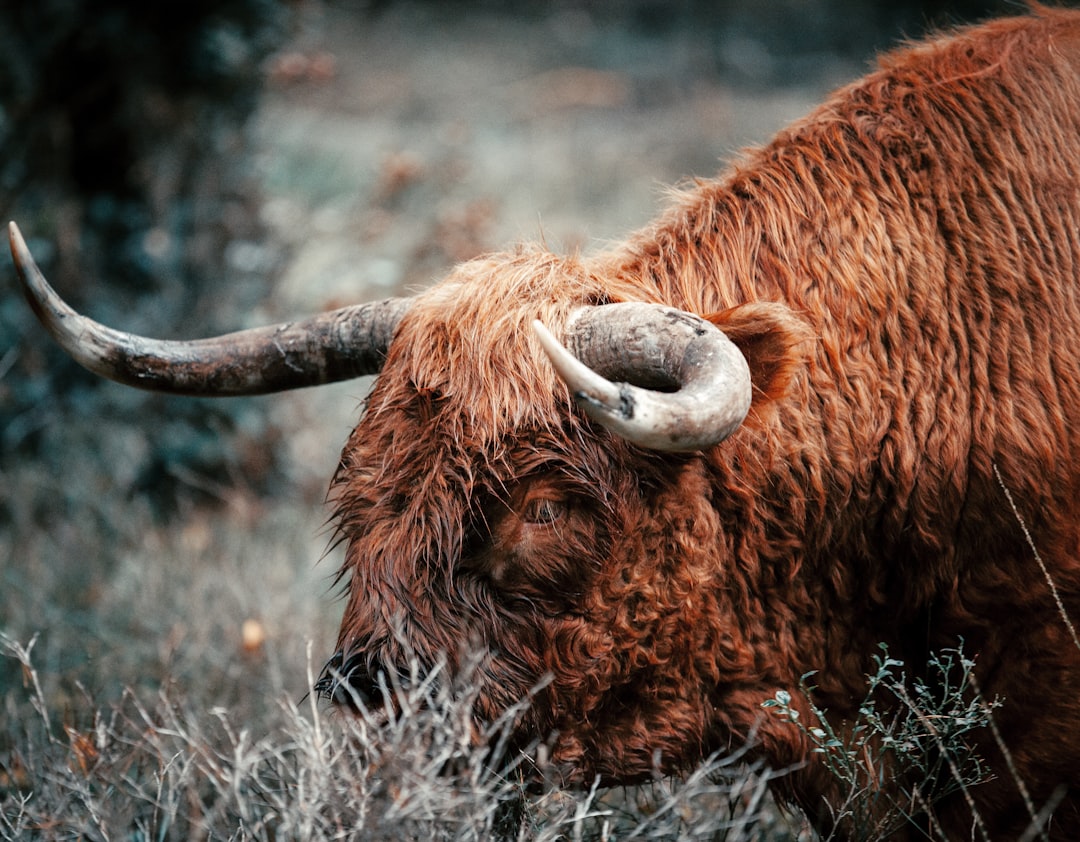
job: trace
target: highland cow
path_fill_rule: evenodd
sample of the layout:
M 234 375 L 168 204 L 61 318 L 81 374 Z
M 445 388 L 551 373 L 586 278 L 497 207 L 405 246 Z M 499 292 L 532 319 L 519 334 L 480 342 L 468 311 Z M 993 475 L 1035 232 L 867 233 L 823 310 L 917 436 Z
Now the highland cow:
M 886 54 L 879 67 L 714 179 L 687 186 L 654 224 L 600 255 L 562 257 L 531 246 L 461 264 L 446 280 L 418 296 L 349 308 L 298 323 L 190 343 L 159 342 L 110 331 L 70 311 L 45 284 L 14 227 L 11 244 L 32 304 L 65 348 L 88 367 L 132 385 L 195 394 L 257 393 L 380 372 L 331 485 L 349 592 L 337 647 L 318 688 L 348 705 L 377 705 L 388 677 L 446 658 L 452 670 L 480 652 L 478 720 L 490 719 L 533 691 L 532 703 L 515 724 L 522 743 L 547 740 L 551 766 L 569 782 L 628 782 L 685 770 L 711 752 L 754 740 L 755 750 L 776 767 L 797 766 L 780 786 L 824 826 L 841 791 L 799 727 L 762 711 L 762 703 L 814 670 L 814 700 L 838 734 L 851 725 L 878 643 L 913 666 L 962 641 L 984 695 L 1002 700 L 990 731 L 975 739 L 996 778 L 937 805 L 934 819 L 952 839 L 971 833 L 973 807 L 990 839 L 1017 838 L 1047 802 L 1058 805 L 1047 827 L 1053 838 L 1080 839 L 1080 654 L 1063 613 L 1080 617 L 1080 13 L 1037 7 L 1027 16 L 968 28 Z M 813 721 L 806 698 L 792 694 L 806 721 Z

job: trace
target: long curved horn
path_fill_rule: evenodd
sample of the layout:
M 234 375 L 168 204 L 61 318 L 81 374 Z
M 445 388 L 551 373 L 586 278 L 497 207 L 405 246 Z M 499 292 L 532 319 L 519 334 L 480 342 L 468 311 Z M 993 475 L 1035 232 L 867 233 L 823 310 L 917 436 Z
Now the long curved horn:
M 566 382 L 580 407 L 594 420 L 632 442 L 648 449 L 671 451 L 700 450 L 716 444 L 738 429 L 752 402 L 749 367 L 741 352 L 717 327 L 693 314 L 661 305 L 641 303 L 622 303 L 583 308 L 573 314 L 563 337 L 569 350 L 539 321 L 533 323 L 540 342 L 560 377 Z
M 379 372 L 395 330 L 409 307 L 409 299 L 393 298 L 318 314 L 305 320 L 252 329 L 194 341 L 172 341 L 151 339 L 110 329 L 74 311 L 53 290 L 34 261 L 15 222 L 8 226 L 11 250 L 25 296 L 44 327 L 70 356 L 89 370 L 120 383 L 154 391 L 201 396 L 232 396 L 261 394 L 339 381 Z

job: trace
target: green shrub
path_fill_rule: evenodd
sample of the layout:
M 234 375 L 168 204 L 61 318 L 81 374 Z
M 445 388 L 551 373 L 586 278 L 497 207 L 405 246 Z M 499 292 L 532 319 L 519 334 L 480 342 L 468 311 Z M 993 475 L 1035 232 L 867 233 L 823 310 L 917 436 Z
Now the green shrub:
M 808 683 L 814 673 L 804 674 L 799 687 L 819 725 L 808 725 L 802 721 L 789 692 L 782 690 L 762 705 L 789 720 L 806 735 L 827 771 L 843 786 L 846 796 L 842 804 L 828 804 L 835 824 L 850 829 L 857 840 L 883 839 L 920 815 L 926 815 L 934 828 L 934 805 L 956 792 L 964 792 L 989 779 L 990 771 L 969 741 L 972 732 L 989 726 L 991 713 L 1001 703 L 983 699 L 974 685 L 972 672 L 975 662 L 958 647 L 931 654 L 925 676 L 907 676 L 903 662 L 889 656 L 886 644 L 880 644 L 881 653 L 874 656 L 875 672 L 867 677 L 868 689 L 854 722 L 836 728 L 813 700 L 814 687 Z

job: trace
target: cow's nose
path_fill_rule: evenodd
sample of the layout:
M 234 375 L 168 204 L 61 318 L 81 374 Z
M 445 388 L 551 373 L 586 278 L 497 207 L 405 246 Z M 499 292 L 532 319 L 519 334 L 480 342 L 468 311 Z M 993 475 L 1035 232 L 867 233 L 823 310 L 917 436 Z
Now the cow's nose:
M 370 710 L 382 705 L 386 683 L 386 673 L 379 661 L 366 653 L 355 653 L 346 658 L 342 652 L 338 652 L 327 662 L 314 688 L 319 695 L 337 704 L 357 709 L 362 705 Z

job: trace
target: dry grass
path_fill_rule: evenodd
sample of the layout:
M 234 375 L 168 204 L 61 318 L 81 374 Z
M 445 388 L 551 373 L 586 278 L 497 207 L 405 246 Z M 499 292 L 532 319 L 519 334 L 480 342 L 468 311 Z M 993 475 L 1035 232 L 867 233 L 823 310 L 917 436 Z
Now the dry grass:
M 7 792 L 0 821 L 0 833 L 38 838 L 255 839 L 622 839 L 663 838 L 746 839 L 793 838 L 775 816 L 764 813 L 767 772 L 735 768 L 726 760 L 712 760 L 685 782 L 634 792 L 547 792 L 526 796 L 513 769 L 491 764 L 489 749 L 498 747 L 498 726 L 477 743 L 469 731 L 467 696 L 449 698 L 428 682 L 399 698 L 408 714 L 390 722 L 379 717 L 339 718 L 283 700 L 278 710 L 258 723 L 244 722 L 224 707 L 195 712 L 171 687 L 148 704 L 131 692 L 79 728 L 59 725 L 48 710 L 29 648 L 3 637 L 1 646 L 22 666 L 35 716 L 22 724 L 18 742 L 5 758 Z
M 397 694 L 404 716 L 341 717 L 307 694 L 313 674 L 330 651 L 341 608 L 330 586 L 337 558 L 317 564 L 325 539 L 313 533 L 323 507 L 315 496 L 290 504 L 261 501 L 234 491 L 217 508 L 191 507 L 171 524 L 158 523 L 146 505 L 102 484 L 97 495 L 62 501 L 62 487 L 71 478 L 40 475 L 30 467 L 14 467 L 1 480 L 22 492 L 3 500 L 11 517 L 0 523 L 0 548 L 5 554 L 0 610 L 0 839 L 523 839 L 793 839 L 808 835 L 800 820 L 780 813 L 765 792 L 770 772 L 743 764 L 740 757 L 713 758 L 684 781 L 659 781 L 651 787 L 605 791 L 523 790 L 521 759 L 501 756 L 502 722 L 478 736 L 471 727 L 469 684 L 417 680 Z

